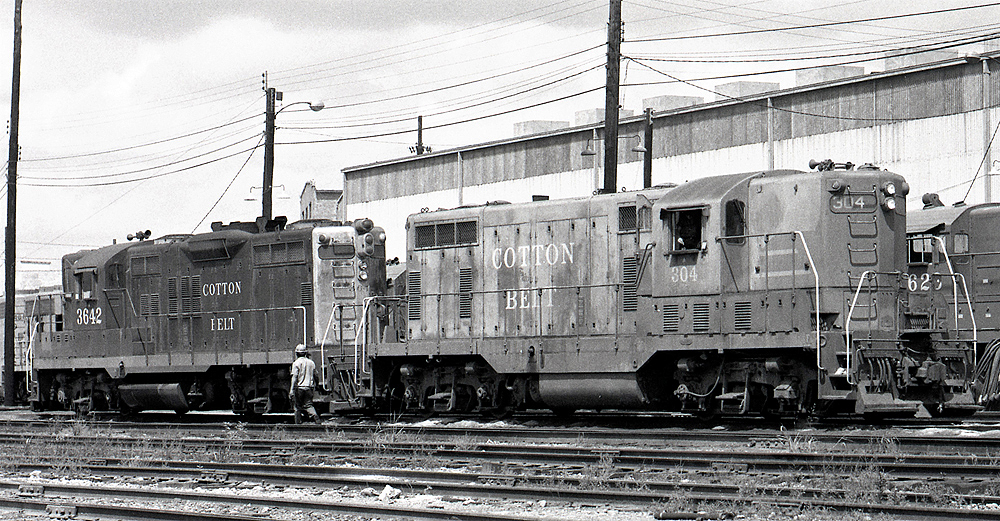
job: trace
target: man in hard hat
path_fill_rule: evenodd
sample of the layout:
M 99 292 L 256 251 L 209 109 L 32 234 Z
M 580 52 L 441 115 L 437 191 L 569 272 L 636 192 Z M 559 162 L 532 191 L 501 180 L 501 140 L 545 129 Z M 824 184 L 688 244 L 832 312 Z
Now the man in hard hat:
M 304 344 L 298 344 L 295 349 L 296 359 L 292 365 L 289 398 L 294 404 L 294 417 L 296 425 L 302 423 L 303 414 L 308 415 L 309 419 L 317 423 L 321 421 L 312 403 L 314 387 L 317 379 L 315 375 L 316 368 L 315 364 L 309 357 L 309 353 Z

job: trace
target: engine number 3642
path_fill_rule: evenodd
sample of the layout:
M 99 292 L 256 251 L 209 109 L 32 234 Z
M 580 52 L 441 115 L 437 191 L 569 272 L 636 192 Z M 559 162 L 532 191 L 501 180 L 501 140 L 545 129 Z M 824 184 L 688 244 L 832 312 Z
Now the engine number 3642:
M 102 310 L 99 306 L 94 308 L 77 308 L 76 324 L 81 325 L 96 325 L 102 323 Z

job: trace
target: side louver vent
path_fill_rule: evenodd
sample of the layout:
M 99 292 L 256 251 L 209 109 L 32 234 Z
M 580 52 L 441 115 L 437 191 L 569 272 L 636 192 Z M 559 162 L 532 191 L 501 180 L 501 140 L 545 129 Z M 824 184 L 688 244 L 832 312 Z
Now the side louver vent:
M 407 300 L 408 320 L 421 320 L 421 276 L 420 272 L 411 272 L 407 272 Z
M 710 328 L 710 303 L 694 303 L 692 312 L 693 330 L 697 332 L 708 331 Z
M 736 302 L 734 305 L 734 326 L 736 330 L 747 330 L 751 329 L 752 321 L 752 306 L 750 302 L 746 301 L 747 302 Z
M 673 332 L 678 332 L 680 319 L 679 312 L 679 305 L 675 304 L 663 305 L 662 329 L 664 333 Z

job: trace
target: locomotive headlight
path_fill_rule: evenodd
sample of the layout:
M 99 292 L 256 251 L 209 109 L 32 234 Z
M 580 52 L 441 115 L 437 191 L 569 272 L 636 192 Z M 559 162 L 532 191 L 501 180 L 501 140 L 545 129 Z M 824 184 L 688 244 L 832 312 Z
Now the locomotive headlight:
M 371 233 L 367 233 L 364 237 L 364 242 L 366 245 L 370 245 L 374 244 L 374 237 Z
M 887 210 L 891 211 L 896 209 L 896 201 L 894 197 L 887 197 L 883 203 L 885 207 Z
M 368 277 L 368 273 L 365 271 L 361 271 L 359 274 L 359 278 L 362 282 L 367 281 Z
M 882 189 L 883 193 L 888 196 L 894 196 L 896 193 L 896 187 L 894 183 L 890 182 L 883 183 Z
M 361 271 L 367 271 L 368 267 L 368 266 L 367 262 L 363 262 L 365 261 L 361 262 L 359 266 Z

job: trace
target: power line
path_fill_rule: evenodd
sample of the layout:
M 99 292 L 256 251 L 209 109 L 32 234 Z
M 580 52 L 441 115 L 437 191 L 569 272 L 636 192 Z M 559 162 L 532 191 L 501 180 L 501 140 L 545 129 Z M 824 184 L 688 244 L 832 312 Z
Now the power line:
M 182 139 L 217 130 L 236 124 L 254 119 L 264 114 L 261 113 L 215 126 L 164 139 L 128 146 L 118 148 L 92 152 L 59 156 L 46 157 L 26 159 L 21 159 L 22 162 L 34 162 L 73 159 L 122 152 L 165 143 Z
M 213 150 L 168 163 L 159 165 L 122 172 L 107 174 L 80 176 L 52 177 L 30 176 L 18 176 L 21 179 L 40 181 L 66 181 L 87 180 L 104 179 L 129 175 L 156 170 L 176 165 L 213 154 L 251 140 L 257 136 L 251 136 L 215 149 Z M 62 185 L 49 185 L 29 183 L 24 183 L 30 186 L 104 186 L 105 184 L 84 184 Z M 143 178 L 128 180 L 121 182 L 129 182 L 154 178 L 159 176 L 152 176 Z M 118 184 L 114 182 L 108 184 Z
M 220 196 L 206 213 L 193 228 L 191 233 L 194 233 L 197 229 L 211 213 L 222 199 L 253 156 L 254 152 L 259 148 L 261 143 L 264 139 L 264 136 L 262 135 L 256 146 L 251 150 L 246 160 L 227 185 Z
M 976 27 L 977 31 L 949 31 L 934 33 L 913 38 L 884 40 L 886 42 L 893 41 L 909 43 L 933 41 L 921 45 L 902 47 L 892 47 L 882 41 L 869 42 L 865 45 L 853 44 L 855 48 L 869 47 L 874 44 L 883 47 L 878 49 L 820 55 L 802 55 L 806 52 L 788 52 L 795 49 L 737 50 L 720 53 L 718 57 L 712 57 L 712 52 L 699 52 L 698 55 L 711 57 L 693 58 L 663 56 L 652 54 L 632 54 L 638 59 L 684 63 L 749 63 L 812 60 L 860 56 L 906 50 L 926 49 L 929 45 L 946 44 L 950 47 L 966 45 L 973 40 L 977 42 L 997 38 L 1000 24 L 991 24 Z M 765 52 L 773 52 L 777 57 L 742 58 L 737 56 L 744 54 L 755 54 L 760 55 Z M 958 39 L 939 41 L 945 34 L 953 36 L 957 34 L 972 34 L 962 39 Z M 834 46 L 809 46 L 801 49 L 827 49 Z M 995 31 L 983 33 L 977 30 L 987 28 Z M 777 53 L 785 53 L 784 57 Z
M 793 26 L 781 28 L 760 29 L 722 33 L 651 38 L 627 40 L 632 43 L 643 42 L 655 42 L 724 37 L 739 36 L 768 33 L 793 31 L 871 22 L 889 20 L 948 13 L 977 9 L 1000 6 L 1000 1 L 987 4 L 959 7 L 913 13 L 840 21 L 835 21 L 806 25 Z
M 37 183 L 22 183 L 24 186 L 62 188 L 97 187 L 133 183 L 159 178 L 187 171 L 214 163 L 240 155 L 258 148 L 258 146 L 254 146 L 249 148 L 196 164 L 174 170 L 167 172 L 163 172 L 143 177 L 116 181 L 74 184 L 69 185 L 65 184 Z M 171 165 L 162 165 L 155 168 L 163 168 Z M 179 163 L 187 160 L 183 160 L 178 162 Z
M 630 59 L 652 71 L 672 79 L 671 82 L 638 83 L 630 84 L 630 86 L 662 84 L 663 83 L 684 83 L 699 89 L 714 93 L 709 89 L 695 85 L 693 82 L 736 78 L 780 73 L 814 69 L 814 65 L 788 68 L 777 70 L 771 70 L 748 72 L 743 72 L 736 74 L 715 76 L 684 80 L 654 68 L 642 61 L 657 61 L 634 59 L 627 56 L 622 57 Z M 899 56 L 918 54 L 930 51 L 970 44 L 995 39 L 994 35 L 946 45 L 930 47 L 899 53 Z M 838 62 L 830 65 L 847 65 L 867 62 L 873 60 L 870 58 Z
M 485 100 L 475 102 L 456 109 L 451 109 L 425 114 L 425 116 L 438 116 L 470 109 L 531 92 L 546 87 L 569 80 L 596 69 L 603 67 L 602 63 L 577 72 L 559 78 L 537 86 L 528 87 L 513 93 L 500 96 Z M 376 123 L 371 121 L 353 124 L 326 126 L 290 127 L 293 128 L 302 128 L 310 130 L 354 128 L 405 122 L 411 120 L 412 116 L 388 120 L 380 121 Z

